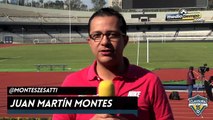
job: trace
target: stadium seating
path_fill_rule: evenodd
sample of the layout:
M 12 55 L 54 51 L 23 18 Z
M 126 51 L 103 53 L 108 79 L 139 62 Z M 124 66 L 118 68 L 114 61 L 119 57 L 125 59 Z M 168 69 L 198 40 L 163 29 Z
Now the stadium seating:
M 74 11 L 50 9 L 38 8 L 29 7 L 14 5 L 4 4 L 0 4 L 0 24 L 8 24 L 9 28 L 1 29 L 0 34 L 2 40 L 6 34 L 14 37 L 14 43 L 59 43 L 82 42 L 86 42 L 86 38 L 88 35 L 87 30 L 88 26 L 87 25 L 89 18 L 94 12 L 88 11 Z M 146 21 L 142 22 L 137 18 L 131 18 L 131 14 L 139 13 L 137 12 L 122 12 L 121 14 L 125 17 L 128 27 L 127 34 L 129 35 L 130 41 L 145 41 L 148 39 L 151 41 L 187 41 L 204 40 L 213 41 L 212 27 L 207 25 L 199 26 L 193 26 L 193 21 L 179 21 L 181 22 L 173 21 L 165 21 L 165 15 L 174 13 L 176 12 L 154 12 L 156 14 L 156 18 L 150 18 L 150 21 Z M 201 11 L 203 18 L 208 22 L 213 22 L 213 14 L 211 14 L 211 11 Z M 179 27 L 183 24 L 192 24 L 191 26 L 189 25 L 186 27 Z M 11 24 L 17 24 L 26 25 L 22 30 L 22 26 L 14 25 Z M 153 12 L 145 12 L 148 14 L 153 14 Z M 67 26 L 71 24 L 71 27 Z M 51 27 L 49 26 L 54 25 Z

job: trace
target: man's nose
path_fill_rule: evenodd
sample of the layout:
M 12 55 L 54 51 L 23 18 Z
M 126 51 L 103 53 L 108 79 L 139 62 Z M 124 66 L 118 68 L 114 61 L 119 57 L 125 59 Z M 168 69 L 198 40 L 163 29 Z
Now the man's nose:
M 108 38 L 107 35 L 104 35 L 101 41 L 101 44 L 104 45 L 111 43 L 110 42 L 109 36 Z

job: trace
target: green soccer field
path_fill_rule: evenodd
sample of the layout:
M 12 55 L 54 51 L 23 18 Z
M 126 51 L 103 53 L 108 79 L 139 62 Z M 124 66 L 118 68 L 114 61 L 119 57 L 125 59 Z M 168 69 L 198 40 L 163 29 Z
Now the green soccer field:
M 67 70 L 75 71 L 87 66 L 92 63 L 94 58 L 89 48 L 88 44 L 48 44 L 44 45 L 27 45 L 11 47 L 0 47 L 0 71 L 36 71 L 35 64 L 64 64 L 68 65 L 66 69 Z M 163 68 L 187 68 L 190 66 L 198 67 L 206 63 L 207 63 L 209 67 L 213 67 L 213 42 L 174 42 L 170 43 L 149 43 L 149 63 L 147 63 L 147 43 L 141 43 L 140 44 L 134 43 L 129 43 L 126 48 L 124 54 L 129 59 L 132 64 L 137 64 L 151 70 Z M 44 67 L 43 71 L 48 71 L 50 70 Z M 53 70 L 63 71 L 59 68 Z

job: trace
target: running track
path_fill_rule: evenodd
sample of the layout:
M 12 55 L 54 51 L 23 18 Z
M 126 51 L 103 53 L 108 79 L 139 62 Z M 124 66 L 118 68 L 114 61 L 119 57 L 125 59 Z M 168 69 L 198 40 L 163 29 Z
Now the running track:
M 61 84 L 61 83 L 64 79 L 66 75 L 71 74 L 68 72 L 26 72 L 28 73 L 20 72 L 0 72 L 0 118 L 3 117 L 31 117 L 29 118 L 38 117 L 51 117 L 51 115 L 46 114 L 36 115 L 32 114 L 24 115 L 7 114 L 7 92 L 6 90 L 7 86 L 56 86 Z M 194 113 L 188 106 L 187 93 L 185 92 L 179 92 L 181 97 L 181 100 L 170 100 L 171 106 L 174 114 L 175 120 L 212 120 L 213 118 L 213 102 L 208 102 L 208 106 L 204 111 L 202 115 L 197 117 Z M 155 73 L 159 76 L 161 80 L 183 80 L 185 79 L 185 75 L 187 71 L 186 69 L 164 69 L 166 70 L 162 70 L 152 71 Z M 206 74 L 208 79 L 209 75 L 213 75 L 212 70 Z M 205 93 L 199 93 L 200 95 L 205 96 Z M 168 97 L 171 91 L 167 91 L 167 92 Z M 196 94 L 195 92 L 194 95 Z

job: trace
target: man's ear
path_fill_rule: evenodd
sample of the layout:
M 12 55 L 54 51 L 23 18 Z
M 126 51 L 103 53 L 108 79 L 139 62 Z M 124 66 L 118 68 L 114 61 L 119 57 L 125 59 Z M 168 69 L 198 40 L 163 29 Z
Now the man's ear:
M 124 46 L 126 46 L 129 40 L 129 36 L 125 35 L 127 36 L 124 36 Z
M 91 42 L 92 42 L 90 38 L 88 37 L 87 36 L 87 41 L 90 46 L 91 46 Z
M 88 43 L 90 40 L 90 38 L 89 37 L 86 38 L 87 40 Z

